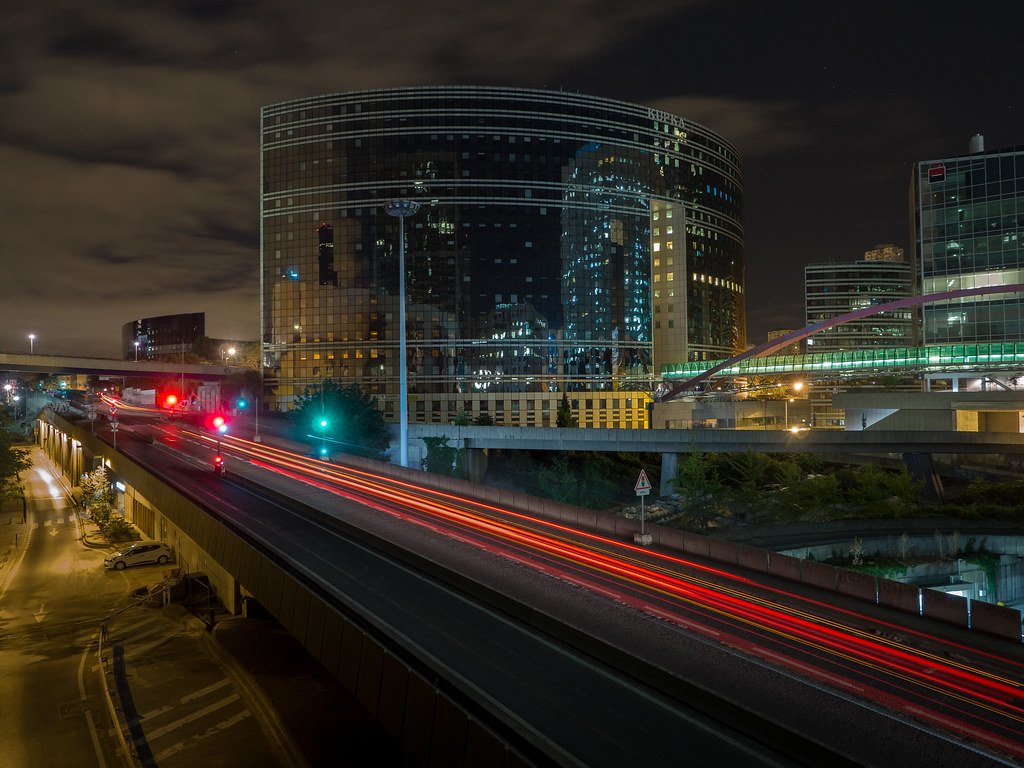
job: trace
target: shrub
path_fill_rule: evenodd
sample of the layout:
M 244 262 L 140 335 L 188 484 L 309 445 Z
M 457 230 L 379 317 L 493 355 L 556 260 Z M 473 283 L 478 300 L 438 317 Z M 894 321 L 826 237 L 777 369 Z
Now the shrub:
M 123 518 L 118 516 L 112 516 L 101 527 L 101 532 L 109 542 L 119 542 L 137 540 L 140 536 L 129 522 Z

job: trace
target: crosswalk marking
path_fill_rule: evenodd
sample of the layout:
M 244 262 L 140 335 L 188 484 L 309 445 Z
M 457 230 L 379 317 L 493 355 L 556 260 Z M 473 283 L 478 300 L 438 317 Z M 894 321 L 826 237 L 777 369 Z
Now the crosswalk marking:
M 147 740 L 151 741 L 180 727 L 199 719 L 240 699 L 240 697 L 237 693 L 233 693 L 225 698 L 191 714 L 168 724 L 165 726 L 146 732 Z
M 230 680 L 225 678 L 220 681 L 185 696 L 180 699 L 181 704 L 203 697 L 224 686 L 230 684 Z
M 203 733 L 194 735 L 185 740 L 174 745 L 166 749 L 155 755 L 155 761 L 159 764 L 167 758 L 181 751 L 194 745 L 203 739 L 216 734 L 240 722 L 251 715 L 250 711 L 245 710 L 228 719 L 213 726 Z
M 134 645 L 130 647 L 126 646 L 124 655 L 126 660 L 132 660 L 147 653 L 151 650 L 178 637 L 179 632 L 174 634 L 158 638 L 146 644 L 140 645 Z

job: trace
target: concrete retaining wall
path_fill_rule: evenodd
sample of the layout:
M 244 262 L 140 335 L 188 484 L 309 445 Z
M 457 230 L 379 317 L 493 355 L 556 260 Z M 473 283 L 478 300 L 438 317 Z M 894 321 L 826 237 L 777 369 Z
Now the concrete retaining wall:
M 708 543 L 709 557 L 714 560 L 735 565 L 737 562 L 736 547 L 735 543 L 723 541 L 719 539 L 709 538 Z
M 769 572 L 774 576 L 793 581 L 801 581 L 801 560 L 791 556 L 771 552 L 769 555 Z
M 1022 629 L 1021 612 L 1007 607 L 974 600 L 970 602 L 970 621 L 972 629 L 1003 637 L 1020 642 Z
M 921 590 L 918 586 L 886 579 L 878 579 L 878 603 L 882 605 L 917 614 L 920 609 L 920 594 Z
M 921 594 L 922 598 L 922 615 L 964 627 L 968 627 L 968 602 L 964 598 L 929 589 L 924 589 Z
M 735 547 L 737 564 L 742 567 L 760 573 L 767 573 L 769 556 L 766 550 L 753 547 L 747 545 L 737 544 Z
M 837 590 L 841 593 L 853 596 L 869 602 L 876 602 L 877 592 L 875 575 L 841 569 L 837 569 Z
M 803 561 L 801 565 L 801 581 L 807 584 L 831 591 L 835 591 L 837 587 L 838 569 L 833 566 L 820 563 L 813 561 Z

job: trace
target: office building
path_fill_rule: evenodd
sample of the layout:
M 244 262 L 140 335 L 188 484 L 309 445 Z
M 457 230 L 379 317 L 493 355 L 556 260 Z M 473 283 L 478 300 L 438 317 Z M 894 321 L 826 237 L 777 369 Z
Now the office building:
M 127 323 L 122 326 L 122 353 L 125 359 L 145 359 L 158 358 L 162 356 L 183 354 L 183 350 L 191 350 L 195 342 L 205 335 L 205 312 L 168 315 L 141 319 Z
M 1024 146 L 986 152 L 981 135 L 971 138 L 968 154 L 924 161 L 914 164 L 909 192 L 913 239 L 920 290 L 925 295 L 966 288 L 1024 283 L 1024 161 Z M 1024 337 L 1024 295 L 1017 293 L 996 294 L 922 305 L 922 343 L 928 345 L 1021 341 Z
M 863 259 L 854 262 L 809 264 L 805 268 L 805 325 L 814 325 L 848 313 L 911 297 L 914 293 L 914 277 L 912 265 L 904 259 L 903 249 L 891 244 L 878 246 L 865 252 Z M 915 342 L 916 316 L 913 307 L 876 313 L 819 331 L 805 340 L 804 352 L 809 355 L 912 346 Z M 819 428 L 842 428 L 845 423 L 845 413 L 832 407 L 832 397 L 844 387 L 840 380 L 819 380 L 805 390 L 810 412 L 810 425 Z
M 914 278 L 911 264 L 903 259 L 903 250 L 891 244 L 866 251 L 863 260 L 853 262 L 818 263 L 805 266 L 805 323 L 809 326 L 855 311 L 911 297 L 914 293 Z M 819 331 L 806 340 L 806 353 L 838 352 L 885 347 L 898 347 L 914 345 L 914 310 L 907 308 L 894 311 L 884 311 Z
M 448 86 L 389 89 L 315 96 L 264 107 L 261 112 L 261 236 L 262 334 L 267 402 L 282 410 L 325 377 L 360 383 L 379 398 L 389 419 L 397 415 L 400 279 L 406 288 L 410 422 L 449 422 L 460 411 L 506 424 L 552 425 L 563 392 L 569 396 L 582 426 L 644 426 L 647 404 L 663 363 L 728 357 L 746 346 L 741 158 L 727 140 L 683 117 L 620 101 L 548 90 Z M 382 206 L 395 199 L 421 203 L 419 212 L 402 220 L 389 215 Z M 400 226 L 405 230 L 405 276 L 398 271 Z

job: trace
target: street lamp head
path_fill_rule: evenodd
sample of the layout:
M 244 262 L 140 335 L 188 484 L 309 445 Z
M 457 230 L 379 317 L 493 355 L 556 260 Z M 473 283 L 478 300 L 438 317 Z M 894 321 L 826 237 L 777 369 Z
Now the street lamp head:
M 793 385 L 793 389 L 798 392 L 802 390 L 804 386 L 804 382 L 800 381 L 796 381 Z
M 409 200 L 391 200 L 384 203 L 384 210 L 391 216 L 402 218 L 414 215 L 421 207 L 419 203 Z

